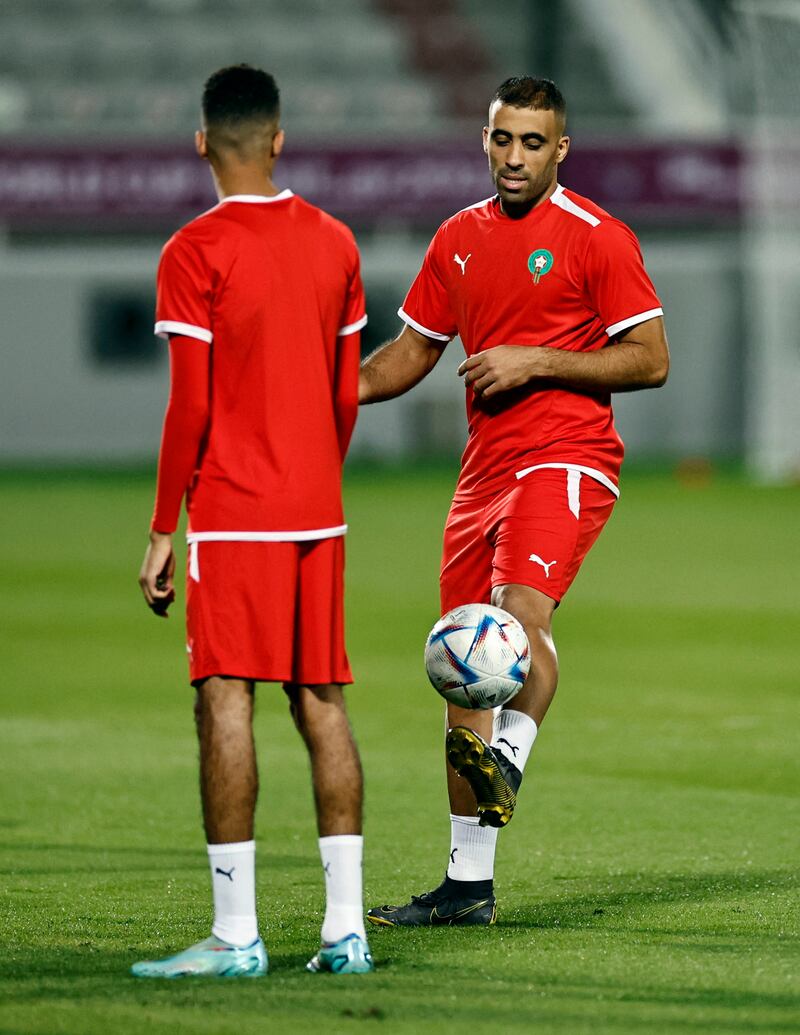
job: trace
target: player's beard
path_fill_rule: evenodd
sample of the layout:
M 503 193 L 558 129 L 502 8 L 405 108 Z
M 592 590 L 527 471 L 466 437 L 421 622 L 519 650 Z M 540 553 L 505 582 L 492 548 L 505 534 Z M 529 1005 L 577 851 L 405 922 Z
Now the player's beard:
M 499 183 L 503 176 L 517 176 L 521 175 L 499 167 L 493 171 L 493 179 L 505 213 L 516 218 L 524 215 L 536 205 L 541 197 L 552 184 L 555 176 L 556 163 L 552 162 L 536 176 L 525 173 L 525 188 L 519 192 L 509 192 Z

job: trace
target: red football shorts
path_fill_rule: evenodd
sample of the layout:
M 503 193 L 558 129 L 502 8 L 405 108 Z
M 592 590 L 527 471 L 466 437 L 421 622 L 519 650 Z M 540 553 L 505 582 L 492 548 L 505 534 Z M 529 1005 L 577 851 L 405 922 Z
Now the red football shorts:
M 343 597 L 344 543 L 342 537 L 304 542 L 198 542 L 189 548 L 197 552 L 187 567 L 187 645 L 192 683 L 215 675 L 306 685 L 351 683 L 353 679 L 344 644 L 344 610 Z
M 559 602 L 573 581 L 583 560 L 611 514 L 616 498 L 609 488 L 593 478 L 574 470 L 542 468 L 532 471 L 510 488 L 492 497 L 453 502 L 445 526 L 440 586 L 442 614 L 464 603 L 490 602 L 492 587 L 508 584 L 529 585 Z

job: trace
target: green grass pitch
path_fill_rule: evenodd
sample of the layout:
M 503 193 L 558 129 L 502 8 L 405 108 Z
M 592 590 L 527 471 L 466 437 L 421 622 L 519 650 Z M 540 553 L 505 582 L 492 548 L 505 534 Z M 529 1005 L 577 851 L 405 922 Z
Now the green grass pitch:
M 531 760 L 515 820 L 500 836 L 497 878 L 500 917 L 492 930 L 371 931 L 377 973 L 360 979 L 308 975 L 301 969 L 317 943 L 322 890 L 305 757 L 277 687 L 259 688 L 257 726 L 263 786 L 257 816 L 259 902 L 271 956 L 271 976 L 253 982 L 141 982 L 127 975 L 132 960 L 184 946 L 209 931 L 210 893 L 199 814 L 190 691 L 186 684 L 181 604 L 167 623 L 148 614 L 136 585 L 153 487 L 145 475 L 7 474 L 0 476 L 0 657 L 2 661 L 0 840 L 0 1035 L 304 1032 L 451 1033 L 482 1027 L 503 1033 L 763 1033 L 800 1031 L 797 872 L 799 839 L 797 719 L 800 661 L 799 489 L 756 489 L 731 476 L 684 488 L 667 475 L 629 475 L 616 513 L 556 618 L 562 684 Z M 353 471 L 347 476 L 349 648 L 357 679 L 349 700 L 366 772 L 366 903 L 400 900 L 440 882 L 449 838 L 440 746 L 443 712 L 423 673 L 420 650 L 437 609 L 437 552 L 454 473 L 450 470 Z

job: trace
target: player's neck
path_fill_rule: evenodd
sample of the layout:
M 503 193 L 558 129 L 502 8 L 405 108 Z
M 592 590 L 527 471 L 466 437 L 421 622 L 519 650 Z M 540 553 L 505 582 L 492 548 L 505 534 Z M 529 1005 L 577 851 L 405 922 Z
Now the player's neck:
M 278 194 L 279 190 L 272 181 L 271 170 L 266 171 L 262 168 L 250 168 L 240 165 L 233 169 L 213 169 L 213 175 L 216 191 L 220 200 L 236 195 L 265 196 L 270 197 Z

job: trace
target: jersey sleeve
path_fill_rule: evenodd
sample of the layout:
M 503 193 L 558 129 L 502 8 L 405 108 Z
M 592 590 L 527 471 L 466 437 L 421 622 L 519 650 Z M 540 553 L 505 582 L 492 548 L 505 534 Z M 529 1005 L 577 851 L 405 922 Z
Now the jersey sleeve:
M 179 234 L 173 237 L 164 248 L 158 270 L 155 334 L 166 339 L 172 333 L 210 343 L 213 339 L 211 312 L 212 300 L 211 274 L 198 249 Z
M 601 320 L 608 336 L 612 337 L 629 328 L 657 316 L 663 315 L 663 308 L 645 268 L 639 244 L 633 232 L 622 223 L 607 221 L 594 228 L 591 234 L 585 262 L 585 292 L 588 304 Z
M 442 231 L 440 230 L 430 244 L 417 277 L 414 281 L 398 314 L 406 323 L 427 337 L 447 342 L 457 334 L 457 325 L 453 315 L 447 290 L 441 271 L 441 259 Z
M 363 285 L 360 272 L 360 263 L 357 250 L 356 253 L 354 269 L 349 282 L 343 311 L 337 336 L 345 336 L 361 330 L 367 323 L 366 305 Z
M 196 469 L 209 417 L 209 349 L 184 336 L 172 335 L 169 345 L 170 357 L 170 395 L 163 426 L 161 447 L 159 455 L 156 500 L 150 529 L 170 535 L 177 527 L 182 501 Z
M 360 273 L 360 263 L 357 249 L 354 244 L 355 261 L 348 287 L 338 335 L 334 387 L 334 406 L 336 429 L 340 455 L 343 460 L 347 452 L 355 424 L 358 411 L 358 386 L 361 338 L 360 332 L 367 322 L 364 291 Z

